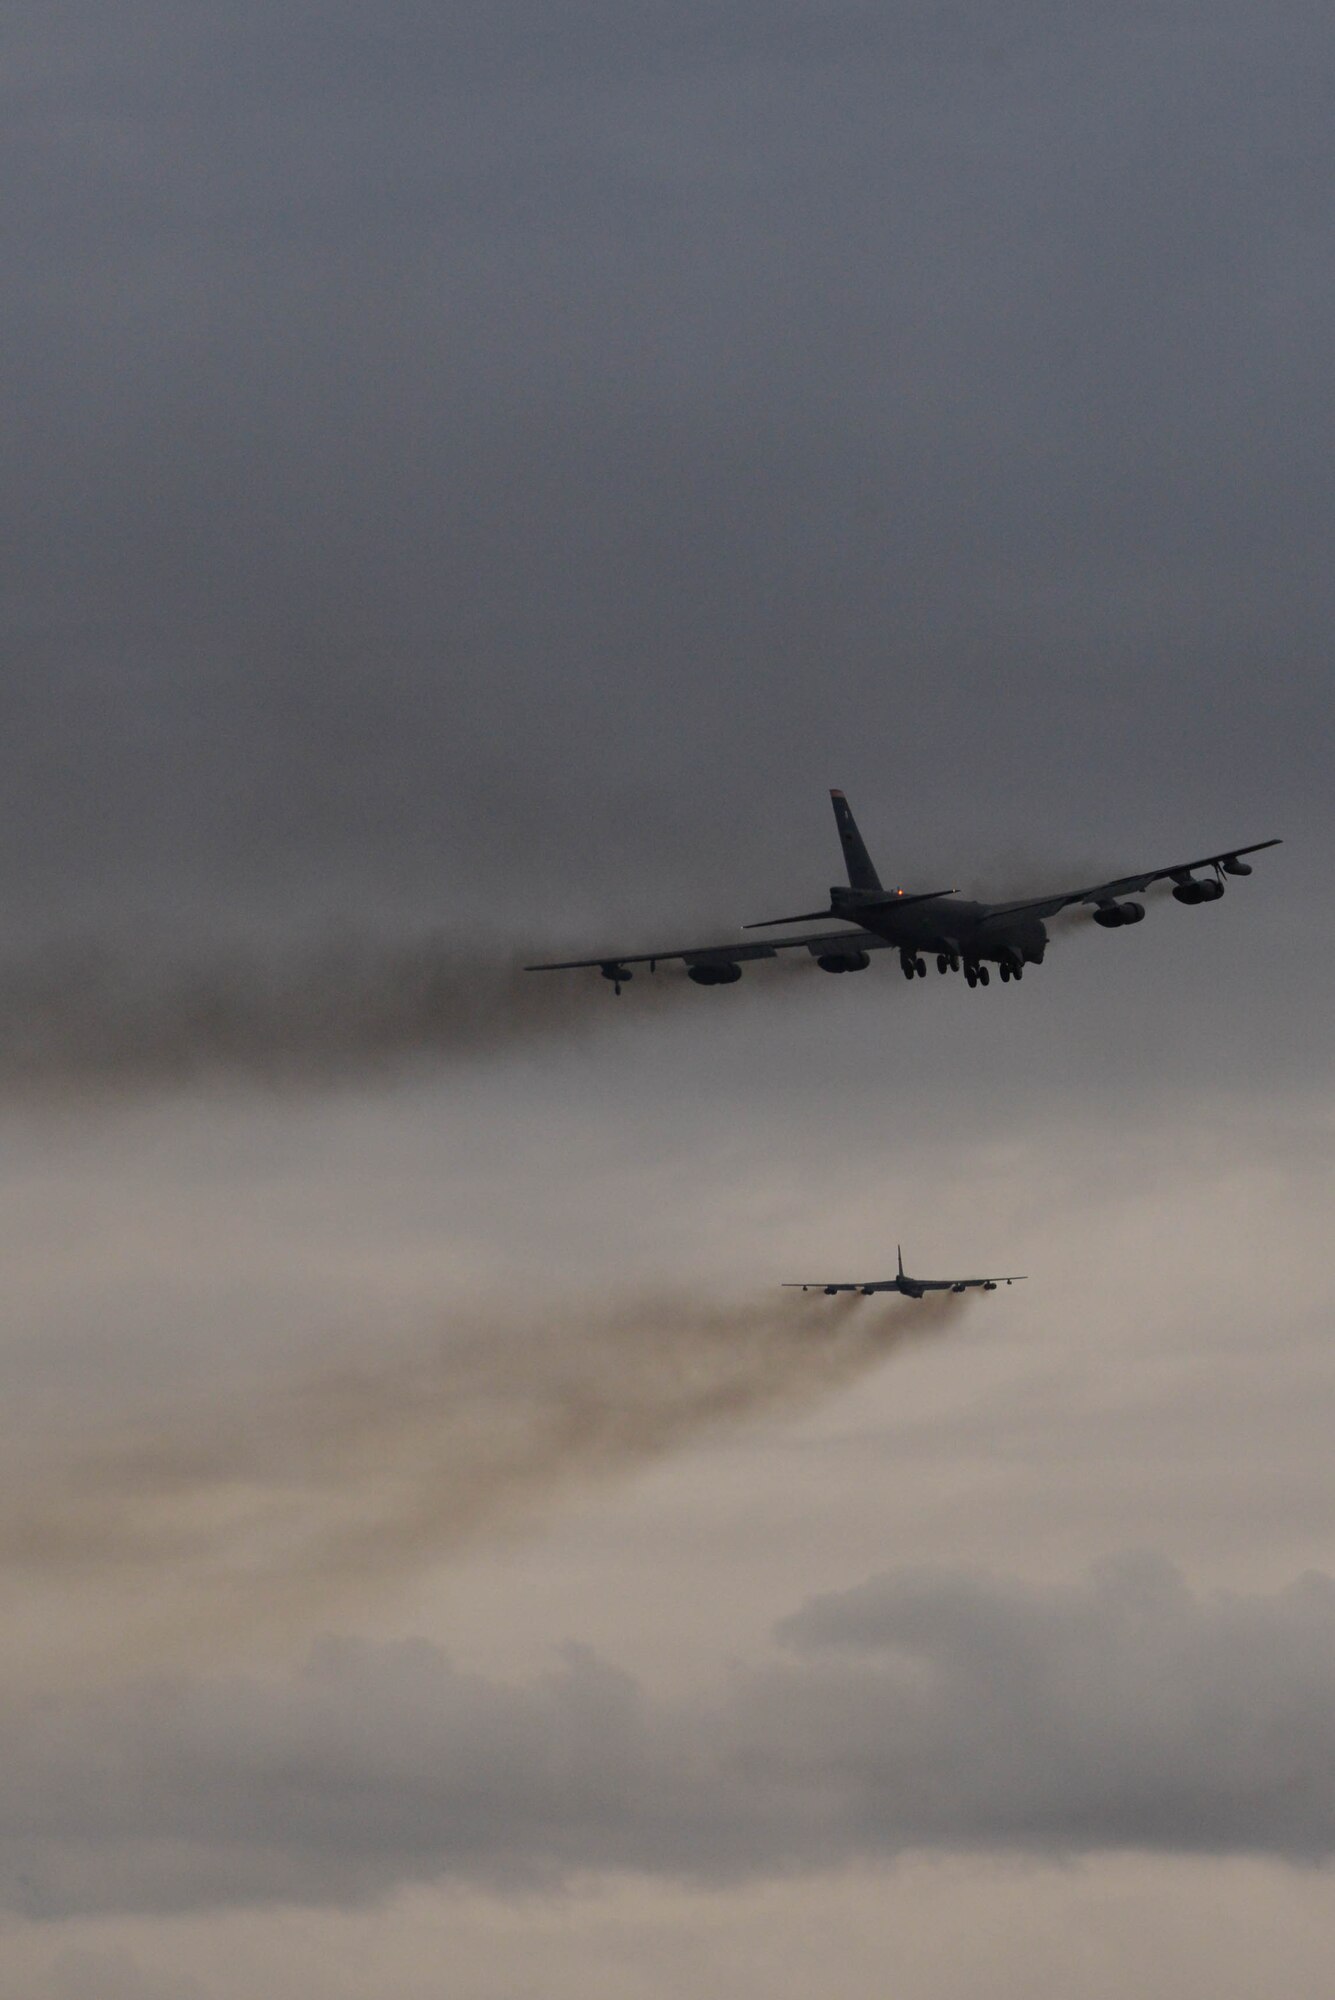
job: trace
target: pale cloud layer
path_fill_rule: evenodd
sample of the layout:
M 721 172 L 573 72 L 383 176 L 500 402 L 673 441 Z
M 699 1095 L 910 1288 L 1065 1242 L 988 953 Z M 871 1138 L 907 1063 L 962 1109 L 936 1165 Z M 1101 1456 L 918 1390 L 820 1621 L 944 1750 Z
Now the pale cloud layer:
M 1037 1987 L 1083 2000 L 1104 2000 L 1111 1991 L 1178 1989 L 1206 1977 L 1211 2000 L 1250 2000 L 1276 1980 L 1297 2000 L 1324 2000 L 1329 1988 L 1329 1881 L 1327 1873 L 1242 1858 L 1199 1860 L 1153 1854 L 1046 1866 L 1029 1858 L 907 1859 L 897 1865 L 740 1886 L 726 1894 L 627 1878 L 591 1894 L 498 1898 L 461 1888 L 403 1891 L 386 1906 L 321 1911 L 247 1908 L 171 1920 L 107 1917 L 57 1927 L 14 1919 L 8 1934 L 15 2000 L 226 2000 L 262 2000 L 300 1985 L 336 2000 L 361 2000 L 371 1986 L 391 2000 L 436 2000 L 442 1985 L 487 2000 L 668 2000 L 684 1983 L 803 2000 L 818 1986 L 835 2000 L 859 2000 L 892 1980 L 901 1991 L 962 1994 L 985 1987 L 1000 2000 L 1026 2000 Z

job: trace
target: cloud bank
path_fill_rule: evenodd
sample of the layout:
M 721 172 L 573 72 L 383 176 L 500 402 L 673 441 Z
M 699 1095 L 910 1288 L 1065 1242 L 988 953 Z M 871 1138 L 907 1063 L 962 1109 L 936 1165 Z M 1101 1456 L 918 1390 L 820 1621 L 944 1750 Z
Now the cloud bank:
M 549 1675 L 521 1685 L 460 1671 L 435 1644 L 323 1640 L 292 1678 L 163 1678 L 90 1696 L 40 1701 L 8 1717 L 0 1763 L 0 1852 L 7 1900 L 41 1916 L 276 1901 L 342 1903 L 377 1897 L 409 1881 L 468 1879 L 503 1891 L 556 1884 L 591 1871 L 634 1871 L 713 1884 L 931 1850 L 987 1849 L 1061 1855 L 1112 1849 L 1265 1854 L 1317 1863 L 1335 1850 L 1335 1580 L 1312 1573 L 1270 1595 L 1197 1595 L 1161 1560 L 1136 1556 L 1101 1567 L 1075 1588 L 1048 1589 L 969 1573 L 897 1573 L 807 1604 L 780 1628 L 777 1654 L 692 1700 L 662 1699 L 588 1652 L 572 1649 Z

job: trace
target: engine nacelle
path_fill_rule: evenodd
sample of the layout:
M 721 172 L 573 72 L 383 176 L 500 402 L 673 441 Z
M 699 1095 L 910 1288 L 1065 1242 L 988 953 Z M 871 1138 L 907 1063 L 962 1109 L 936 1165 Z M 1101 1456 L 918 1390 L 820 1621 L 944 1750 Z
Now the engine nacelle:
M 1224 893 L 1224 884 L 1215 878 L 1190 879 L 1176 884 L 1172 891 L 1173 897 L 1181 903 L 1188 905 L 1202 904 L 1220 899 Z
M 870 966 L 870 955 L 863 951 L 838 953 L 825 953 L 817 957 L 817 965 L 825 972 L 835 974 L 866 969 Z
M 996 1281 L 986 1281 L 983 1286 L 984 1291 L 995 1291 L 997 1287 Z
M 1094 921 L 1107 929 L 1141 922 L 1145 915 L 1144 905 L 1133 901 L 1100 905 L 1094 912 Z
M 1249 876 L 1253 871 L 1252 864 L 1240 859 L 1236 856 L 1230 856 L 1223 859 L 1221 865 L 1225 873 L 1235 876 Z
M 688 967 L 688 977 L 693 981 L 702 985 L 711 986 L 735 983 L 740 980 L 742 974 L 740 965 L 733 963 L 720 963 L 716 964 L 695 964 Z

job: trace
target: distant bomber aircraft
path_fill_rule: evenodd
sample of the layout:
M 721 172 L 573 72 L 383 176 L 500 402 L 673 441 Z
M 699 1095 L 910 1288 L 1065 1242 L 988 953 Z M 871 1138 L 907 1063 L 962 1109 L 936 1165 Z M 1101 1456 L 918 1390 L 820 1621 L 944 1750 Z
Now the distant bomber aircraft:
M 821 969 L 832 974 L 866 969 L 871 951 L 896 947 L 905 978 L 927 975 L 926 955 L 935 955 L 939 974 L 962 969 L 969 987 L 989 984 L 989 962 L 997 965 L 1002 981 L 1019 980 L 1027 963 L 1041 964 L 1049 937 L 1043 920 L 1070 906 L 1090 905 L 1094 922 L 1109 929 L 1140 922 L 1145 914 L 1144 904 L 1132 899 L 1154 882 L 1171 881 L 1173 898 L 1186 905 L 1216 902 L 1225 892 L 1225 876 L 1242 877 L 1253 872 L 1244 856 L 1281 843 L 1270 840 L 1040 899 L 1003 903 L 984 903 L 962 899 L 952 891 L 911 893 L 884 890 L 842 791 L 830 793 L 848 872 L 848 885 L 830 888 L 830 908 L 746 926 L 748 930 L 833 917 L 855 928 L 763 942 L 746 942 L 540 964 L 525 970 L 597 968 L 619 994 L 634 966 L 681 960 L 691 979 L 702 985 L 726 985 L 740 980 L 743 962 L 774 957 L 783 949 L 807 949 Z
M 862 1282 L 840 1281 L 789 1282 L 783 1288 L 820 1291 L 827 1295 L 848 1292 L 869 1296 L 880 1293 L 894 1293 L 918 1300 L 930 1292 L 963 1293 L 972 1288 L 992 1292 L 1002 1283 L 1009 1285 L 1024 1280 L 1026 1274 L 1015 1274 L 995 1278 L 979 1277 L 952 1279 L 923 1279 L 911 1277 L 905 1273 L 901 1249 L 898 1249 L 898 1274 L 893 1278 Z

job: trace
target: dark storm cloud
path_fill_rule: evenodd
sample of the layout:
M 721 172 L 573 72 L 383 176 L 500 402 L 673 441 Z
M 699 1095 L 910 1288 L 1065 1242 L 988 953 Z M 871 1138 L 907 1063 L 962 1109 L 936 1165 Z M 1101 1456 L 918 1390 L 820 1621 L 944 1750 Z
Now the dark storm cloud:
M 1059 7 L 791 5 L 701 6 L 322 9 L 29 8 L 19 14 L 9 68 L 6 255 L 15 305 L 3 502 L 11 526 L 0 816 L 10 921 L 49 930 L 101 891 L 154 909 L 397 896 L 458 910 L 500 891 L 526 912 L 555 892 L 573 912 L 643 874 L 675 908 L 696 907 L 720 855 L 781 885 L 811 850 L 792 791 L 841 779 L 886 801 L 907 868 L 1005 846 L 1085 848 L 1136 827 L 1172 840 L 1227 798 L 1249 833 L 1321 821 L 1331 476 L 1320 423 L 1329 328 L 1330 133 L 1310 12 L 1128 7 L 1080 23 Z
M 906 1850 L 999 1849 L 1062 1855 L 1110 1849 L 1261 1854 L 1317 1862 L 1335 1850 L 1335 1584 L 1313 1574 L 1270 1596 L 1196 1596 L 1167 1564 L 1143 1557 L 1104 1566 L 1079 1587 L 1046 1590 L 965 1573 L 900 1574 L 807 1606 L 782 1628 L 789 1656 L 735 1673 L 716 1695 L 670 1703 L 582 1650 L 527 1686 L 462 1673 L 432 1644 L 325 1641 L 295 1678 L 175 1680 L 33 1705 L 5 1731 L 0 1839 L 9 1901 L 48 1917 L 107 1909 L 177 1909 L 230 1902 L 363 1900 L 408 1881 L 454 1877 L 513 1887 L 595 1870 L 633 1870 L 710 1882 L 892 1857 Z

